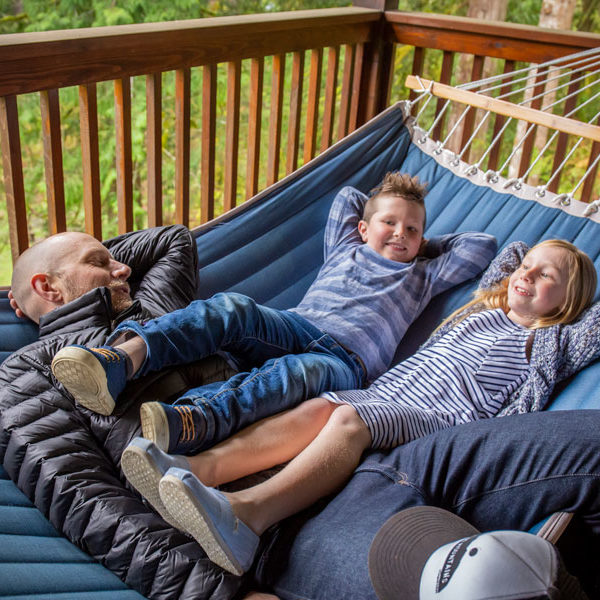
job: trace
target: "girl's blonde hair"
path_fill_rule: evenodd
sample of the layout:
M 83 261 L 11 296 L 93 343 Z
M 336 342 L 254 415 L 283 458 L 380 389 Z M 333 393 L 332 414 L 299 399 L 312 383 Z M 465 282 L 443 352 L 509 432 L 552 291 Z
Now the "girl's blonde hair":
M 568 273 L 568 279 L 565 300 L 552 314 L 538 318 L 530 328 L 534 329 L 551 326 L 557 324 L 568 324 L 574 320 L 592 303 L 597 285 L 597 274 L 593 263 L 587 254 L 580 250 L 570 242 L 558 239 L 551 239 L 539 243 L 530 249 L 528 253 L 535 249 L 543 247 L 555 247 L 566 251 L 566 262 Z M 442 322 L 436 331 L 446 324 L 453 321 L 460 315 L 455 324 L 459 322 L 470 314 L 484 310 L 500 308 L 507 314 L 510 310 L 508 304 L 508 286 L 510 275 L 491 288 L 475 290 L 473 299 L 454 312 Z

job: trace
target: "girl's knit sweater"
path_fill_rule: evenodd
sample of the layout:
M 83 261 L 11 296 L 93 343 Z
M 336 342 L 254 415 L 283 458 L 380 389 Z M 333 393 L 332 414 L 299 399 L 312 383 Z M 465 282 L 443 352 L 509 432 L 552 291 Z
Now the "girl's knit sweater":
M 544 409 L 556 384 L 577 372 L 600 356 L 600 302 L 596 302 L 575 321 L 567 325 L 558 325 L 532 330 L 533 337 L 528 375 L 523 384 L 510 395 L 498 416 L 538 411 Z M 490 288 L 512 274 L 520 264 L 529 247 L 523 242 L 513 242 L 504 248 L 492 262 L 482 277 L 479 288 Z M 421 347 L 425 348 L 434 343 L 441 337 L 460 319 L 466 314 L 481 309 L 481 306 L 473 306 L 460 313 L 434 333 Z

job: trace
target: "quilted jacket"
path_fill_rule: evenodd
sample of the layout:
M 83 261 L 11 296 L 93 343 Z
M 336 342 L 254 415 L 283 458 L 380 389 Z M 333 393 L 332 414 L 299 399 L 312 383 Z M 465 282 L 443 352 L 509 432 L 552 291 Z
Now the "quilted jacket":
M 133 271 L 129 281 L 135 301 L 130 308 L 117 315 L 112 312 L 110 294 L 106 288 L 98 288 L 42 317 L 38 340 L 10 356 L 0 367 L 0 459 L 12 479 L 59 531 L 141 593 L 152 600 L 231 598 L 240 585 L 239 578 L 226 573 L 209 561 L 199 545 L 182 533 L 170 527 L 127 485 L 120 468 L 120 454 L 131 438 L 139 434 L 139 405 L 143 400 L 163 399 L 199 382 L 194 371 L 158 373 L 129 386 L 115 414 L 107 417 L 95 414 L 75 404 L 71 396 L 53 377 L 50 368 L 51 359 L 62 346 L 73 344 L 100 345 L 118 323 L 126 318 L 143 319 L 168 312 L 186 305 L 195 297 L 197 286 L 197 255 L 194 241 L 186 227 L 170 226 L 126 234 L 108 241 L 106 245 L 116 259 L 129 265 Z

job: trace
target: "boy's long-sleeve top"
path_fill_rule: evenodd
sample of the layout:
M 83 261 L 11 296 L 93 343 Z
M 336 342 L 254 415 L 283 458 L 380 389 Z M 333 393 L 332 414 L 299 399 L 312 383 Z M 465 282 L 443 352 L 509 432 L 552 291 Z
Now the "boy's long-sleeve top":
M 422 311 L 433 296 L 477 275 L 488 265 L 496 251 L 495 237 L 481 233 L 466 233 L 438 236 L 429 240 L 424 254 L 407 263 L 396 262 L 385 258 L 362 241 L 358 227 L 368 197 L 352 187 L 345 187 L 337 195 L 333 202 L 325 232 L 324 263 L 318 275 L 301 302 L 293 311 L 332 336 L 345 347 L 360 356 L 367 370 L 367 380 L 373 380 L 389 368 L 398 345 L 410 325 Z
M 600 356 L 600 303 L 596 302 L 575 321 L 567 325 L 558 324 L 553 326 L 532 330 L 533 338 L 528 376 L 521 386 L 510 395 L 505 406 L 499 414 L 503 416 L 519 413 L 532 412 L 544 409 L 557 383 L 576 373 Z M 520 264 L 529 248 L 524 242 L 513 242 L 505 247 L 492 262 L 482 277 L 479 288 L 490 288 L 512 274 Z M 465 313 L 458 314 L 451 322 L 447 323 L 432 335 L 423 346 L 424 348 L 434 343 L 450 329 Z

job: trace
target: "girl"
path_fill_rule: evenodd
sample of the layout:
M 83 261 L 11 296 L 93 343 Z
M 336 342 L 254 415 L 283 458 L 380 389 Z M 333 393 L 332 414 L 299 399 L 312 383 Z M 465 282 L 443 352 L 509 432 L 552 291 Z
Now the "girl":
M 491 263 L 473 300 L 449 317 L 415 355 L 399 364 L 375 381 L 368 389 L 328 393 L 251 426 L 209 450 L 192 457 L 168 456 L 150 441 L 138 437 L 123 452 L 122 465 L 127 478 L 161 513 L 165 512 L 200 543 L 211 560 L 232 573 L 241 574 L 251 566 L 260 536 L 269 526 L 297 512 L 341 487 L 353 472 L 365 450 L 391 448 L 443 428 L 495 415 L 542 410 L 556 382 L 574 373 L 600 354 L 597 303 L 576 323 L 570 325 L 591 303 L 596 287 L 596 272 L 590 258 L 570 243 L 560 240 L 547 240 L 529 250 L 521 241 L 510 245 Z M 289 461 L 275 476 L 253 487 L 232 493 L 221 492 L 211 487 Z

